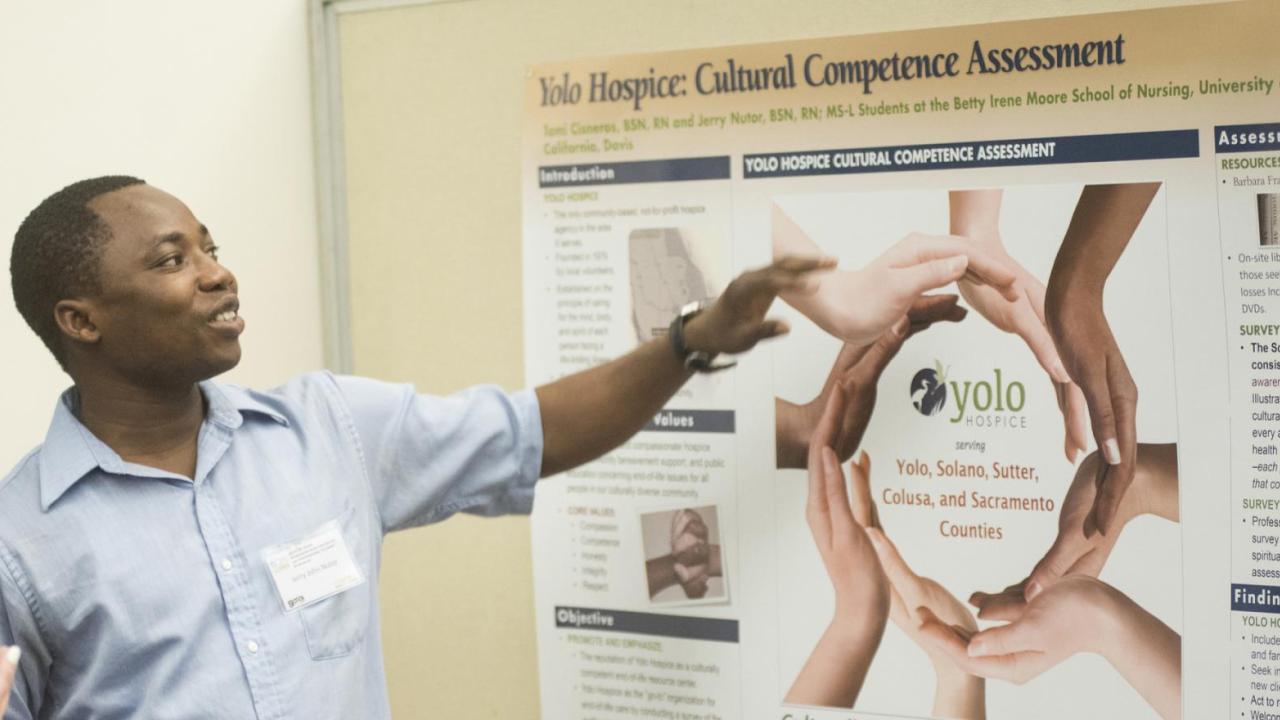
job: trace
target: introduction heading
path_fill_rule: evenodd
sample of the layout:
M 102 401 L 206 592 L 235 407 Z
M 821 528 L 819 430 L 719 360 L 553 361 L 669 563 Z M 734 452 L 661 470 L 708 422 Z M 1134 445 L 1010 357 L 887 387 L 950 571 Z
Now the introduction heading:
M 707 61 L 699 64 L 692 73 L 661 74 L 652 68 L 644 75 L 621 78 L 606 71 L 590 72 L 585 98 L 588 103 L 630 102 L 637 112 L 645 100 L 686 97 L 691 87 L 699 96 L 795 89 L 801 81 L 808 87 L 861 86 L 862 94 L 870 94 L 874 84 L 921 79 L 1043 71 L 1067 68 L 1125 64 L 1124 36 L 1120 33 L 1113 39 L 986 49 L 977 39 L 973 42 L 962 70 L 960 52 L 900 55 L 897 51 L 890 56 L 864 59 L 832 59 L 814 51 L 798 62 L 792 53 L 786 53 L 777 64 L 747 65 L 730 56 L 721 63 Z M 584 98 L 583 83 L 566 72 L 559 77 L 545 76 L 539 77 L 542 107 L 580 104 Z

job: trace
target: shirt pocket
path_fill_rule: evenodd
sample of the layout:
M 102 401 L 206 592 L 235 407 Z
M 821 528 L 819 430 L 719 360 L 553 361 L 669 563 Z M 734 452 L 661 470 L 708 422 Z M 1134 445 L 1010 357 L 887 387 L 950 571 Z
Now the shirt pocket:
M 342 657 L 351 653 L 363 643 L 370 623 L 371 596 L 377 580 L 370 574 L 368 544 L 368 518 L 359 515 L 349 503 L 339 516 L 339 524 L 351 555 L 364 577 L 364 582 L 323 600 L 298 610 L 310 655 L 315 661 Z

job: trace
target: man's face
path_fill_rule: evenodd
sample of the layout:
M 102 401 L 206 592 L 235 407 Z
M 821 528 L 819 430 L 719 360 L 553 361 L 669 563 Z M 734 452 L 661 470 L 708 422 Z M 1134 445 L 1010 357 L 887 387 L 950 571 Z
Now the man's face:
M 182 202 L 153 186 L 139 184 L 98 196 L 89 205 L 111 229 L 111 238 L 102 249 L 100 268 L 102 293 L 91 301 L 92 320 L 100 332 L 100 339 L 89 352 L 97 361 L 109 363 L 115 371 L 140 384 L 180 385 L 206 379 L 233 368 L 240 360 L 239 335 L 243 332 L 235 276 L 217 261 L 217 248 L 208 231 Z

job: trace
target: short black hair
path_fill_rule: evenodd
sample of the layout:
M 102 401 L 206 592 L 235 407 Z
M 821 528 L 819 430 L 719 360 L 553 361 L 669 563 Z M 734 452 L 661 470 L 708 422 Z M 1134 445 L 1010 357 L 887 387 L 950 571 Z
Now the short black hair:
M 122 188 L 144 183 L 141 179 L 123 175 L 96 177 L 75 182 L 50 196 L 32 210 L 18 228 L 12 249 L 10 265 L 11 285 L 15 303 L 19 312 L 65 370 L 66 364 L 59 330 L 54 317 L 54 308 L 59 301 L 72 297 L 96 294 L 101 291 L 100 264 L 102 246 L 111 238 L 110 226 L 87 205 L 96 197 Z

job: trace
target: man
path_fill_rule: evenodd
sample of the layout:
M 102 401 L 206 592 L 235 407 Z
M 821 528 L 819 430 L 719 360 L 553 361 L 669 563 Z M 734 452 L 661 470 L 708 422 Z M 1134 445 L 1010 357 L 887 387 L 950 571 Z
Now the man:
M 266 394 L 207 381 L 238 364 L 243 329 L 235 276 L 218 262 L 213 236 L 179 200 L 133 177 L 103 177 L 75 183 L 47 199 L 28 216 L 17 233 L 10 270 L 17 308 L 75 382 L 58 403 L 46 440 L 0 483 L 0 642 L 22 648 L 6 718 L 376 718 L 389 716 L 381 656 L 376 592 L 382 534 L 468 512 L 487 515 L 530 510 L 534 481 L 596 458 L 635 434 L 710 355 L 742 352 L 787 328 L 763 315 L 778 292 L 802 289 L 829 260 L 789 258 L 739 276 L 707 310 L 679 321 L 684 345 L 657 339 L 607 364 L 528 391 L 509 394 L 488 386 L 444 398 L 418 396 L 409 387 L 315 372 Z

